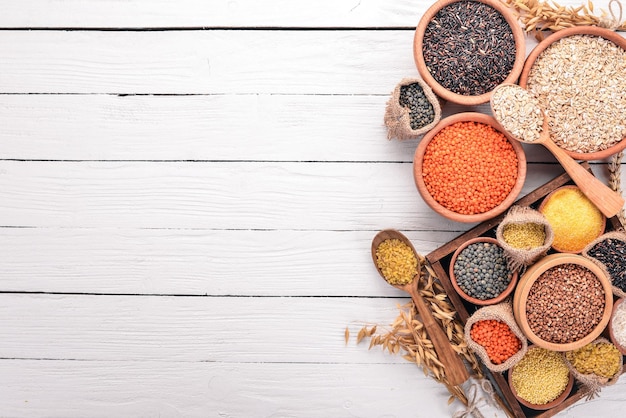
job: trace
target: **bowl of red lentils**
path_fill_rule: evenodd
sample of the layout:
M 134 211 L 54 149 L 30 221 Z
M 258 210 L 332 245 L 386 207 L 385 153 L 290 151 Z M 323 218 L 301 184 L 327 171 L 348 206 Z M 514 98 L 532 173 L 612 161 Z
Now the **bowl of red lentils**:
M 574 254 L 555 253 L 545 257 L 527 269 L 519 279 L 513 298 L 513 310 L 516 321 L 530 342 L 542 348 L 561 352 L 575 350 L 595 340 L 606 328 L 611 316 L 613 305 L 613 295 L 610 280 L 602 268 L 590 260 L 580 255 Z
M 596 26 L 577 26 L 557 31 L 544 39 L 531 51 L 526 60 L 519 79 L 519 85 L 527 89 L 538 99 L 550 125 L 550 138 L 575 160 L 602 160 L 626 148 L 626 73 L 626 39 L 614 31 Z
M 488 237 L 478 237 L 469 240 L 459 246 L 452 256 L 449 271 L 450 281 L 457 293 L 465 300 L 475 305 L 493 305 L 501 302 L 513 292 L 518 278 L 518 273 L 509 268 L 505 252 L 496 239 Z
M 421 76 L 437 95 L 447 101 L 465 105 L 475 105 L 488 102 L 494 88 L 504 82 L 513 83 L 517 81 L 523 67 L 526 54 L 525 35 L 513 11 L 499 0 L 438 0 L 426 10 L 416 27 L 413 44 L 413 53 L 415 64 Z
M 428 206 L 440 215 L 454 221 L 468 223 L 481 222 L 500 215 L 512 205 L 522 189 L 526 175 L 526 157 L 523 149 L 519 142 L 509 136 L 492 116 L 476 112 L 464 112 L 451 115 L 443 119 L 422 138 L 415 152 L 413 162 L 414 180 L 419 193 Z

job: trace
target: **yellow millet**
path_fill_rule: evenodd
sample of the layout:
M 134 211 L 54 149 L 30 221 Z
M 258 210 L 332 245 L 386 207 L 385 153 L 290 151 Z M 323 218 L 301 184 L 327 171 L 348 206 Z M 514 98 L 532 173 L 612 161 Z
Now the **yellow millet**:
M 554 192 L 543 205 L 541 212 L 546 218 L 554 233 L 553 247 L 562 251 L 579 252 L 588 244 L 601 234 L 604 224 L 604 216 L 594 204 L 576 187 L 572 188 L 568 187 Z
M 376 250 L 376 264 L 380 269 L 386 281 L 394 285 L 402 285 L 410 283 L 418 272 L 418 261 L 412 249 L 403 242 L 398 239 L 387 239 L 380 243 Z
M 594 374 L 601 377 L 612 378 L 622 369 L 622 355 L 614 344 L 600 342 L 598 343 L 590 343 L 578 349 L 565 353 L 566 358 L 579 373 L 586 374 Z
M 524 356 L 514 367 L 511 372 L 512 385 L 519 397 L 534 405 L 543 405 L 552 401 L 562 394 L 567 386 L 569 379 L 569 371 L 563 357 L 560 353 L 552 351 L 539 347 L 531 347 Z
M 544 225 L 536 223 L 511 223 L 504 226 L 502 232 L 504 240 L 507 244 L 514 248 L 528 250 L 542 246 L 545 242 L 546 236 Z

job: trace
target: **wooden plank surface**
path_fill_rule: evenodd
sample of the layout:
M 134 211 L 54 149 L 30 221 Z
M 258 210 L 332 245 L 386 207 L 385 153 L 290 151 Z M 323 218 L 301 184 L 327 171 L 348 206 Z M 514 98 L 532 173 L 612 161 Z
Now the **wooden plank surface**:
M 414 26 L 431 2 L 400 0 L 294 2 L 285 0 L 181 0 L 28 0 L 17 2 L 0 0 L 0 375 L 0 416 L 19 417 L 154 417 L 288 417 L 452 416 L 462 405 L 447 405 L 448 392 L 402 358 L 355 345 L 354 337 L 364 323 L 389 324 L 408 297 L 384 283 L 373 269 L 368 247 L 379 228 L 400 228 L 424 255 L 473 226 L 450 222 L 434 214 L 418 196 L 412 177 L 412 157 L 418 141 L 388 141 L 381 117 L 391 90 L 404 77 L 417 75 L 411 51 Z M 622 380 L 593 402 L 579 403 L 558 415 L 564 417 L 617 416 L 624 400 Z M 525 146 L 530 168 L 524 194 L 561 172 L 554 159 L 541 147 Z M 446 104 L 444 115 L 470 110 L 488 112 L 486 105 L 468 108 Z M 594 173 L 606 182 L 606 163 L 593 162 Z M 480 402 L 483 415 L 503 417 L 503 412 Z M 351 343 L 343 342 L 346 325 L 352 332 Z M 537 43 L 528 38 L 527 52 Z

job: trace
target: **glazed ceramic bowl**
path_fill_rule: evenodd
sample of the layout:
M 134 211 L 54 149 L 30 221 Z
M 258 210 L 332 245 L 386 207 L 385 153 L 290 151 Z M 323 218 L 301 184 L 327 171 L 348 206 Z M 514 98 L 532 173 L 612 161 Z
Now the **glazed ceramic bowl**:
M 573 387 L 574 381 L 574 376 L 570 371 L 569 375 L 569 379 L 567 384 L 563 392 L 556 398 L 550 402 L 540 405 L 531 403 L 524 399 L 519 396 L 512 382 L 512 376 L 515 366 L 513 366 L 508 373 L 508 384 L 510 389 L 512 393 L 519 403 L 531 409 L 536 410 L 548 410 L 553 408 L 562 403 L 569 395 Z M 530 350 L 534 348 L 532 345 L 527 348 Z
M 465 0 L 438 0 L 424 13 L 417 26 L 415 31 L 413 45 L 413 53 L 416 66 L 421 76 L 437 95 L 443 99 L 454 103 L 466 105 L 476 105 L 490 101 L 491 91 L 477 95 L 464 95 L 444 87 L 445 82 L 436 79 L 427 66 L 424 54 L 424 38 L 427 27 L 440 10 L 454 3 L 458 3 Z M 498 0 L 478 0 L 479 2 L 491 7 L 503 17 L 508 25 L 512 30 L 515 46 L 512 68 L 506 77 L 502 82 L 516 83 L 523 67 L 526 54 L 525 36 L 517 18 L 509 8 Z M 439 44 L 438 47 L 448 48 L 450 53 L 454 53 L 454 46 L 449 44 Z M 476 58 L 480 56 L 480 51 L 475 54 Z M 447 57 L 446 61 L 451 58 Z
M 516 321 L 531 343 L 546 349 L 559 352 L 575 350 L 595 340 L 605 329 L 611 316 L 613 305 L 613 295 L 610 281 L 603 269 L 590 260 L 579 255 L 555 253 L 545 257 L 530 267 L 519 279 L 513 298 L 513 310 Z M 531 288 L 543 273 L 553 268 L 557 268 L 566 264 L 575 264 L 586 268 L 592 272 L 600 283 L 604 293 L 604 305 L 598 309 L 602 309 L 600 320 L 588 334 L 578 340 L 566 343 L 557 343 L 540 338 L 530 327 L 527 313 L 527 305 Z M 551 306 L 557 309 L 568 309 L 565 304 L 563 298 L 552 294 L 554 302 Z M 558 324 L 554 326 L 563 329 Z M 559 307 L 562 302 L 564 307 Z M 576 294 L 570 296 L 575 298 Z
M 586 35 L 599 36 L 612 42 L 623 49 L 626 49 L 626 39 L 614 31 L 595 26 L 578 26 L 557 31 L 544 39 L 530 52 L 524 64 L 519 80 L 519 85 L 527 89 L 529 76 L 532 68 L 540 54 L 556 42 L 563 38 L 575 35 Z M 624 138 L 609 148 L 600 151 L 584 153 L 576 152 L 565 149 L 563 150 L 573 158 L 579 160 L 600 160 L 611 156 L 626 148 L 626 138 Z
M 526 157 L 523 149 L 519 142 L 512 138 L 508 133 L 504 132 L 496 120 L 491 116 L 475 112 L 456 113 L 443 119 L 422 138 L 414 154 L 413 167 L 414 180 L 419 193 L 428 206 L 443 217 L 458 222 L 470 223 L 481 222 L 496 217 L 505 211 L 513 204 L 523 187 L 526 175 Z M 517 159 L 517 173 L 515 183 L 507 196 L 496 206 L 482 213 L 465 214 L 456 212 L 438 202 L 431 194 L 424 179 L 423 171 L 425 154 L 432 140 L 444 129 L 458 122 L 473 122 L 488 125 L 505 136 L 515 152 Z M 472 170 L 468 166 L 463 170 Z M 453 152 L 456 150 L 449 150 L 446 152 Z
M 468 295 L 459 285 L 453 269 L 458 257 L 469 245 L 479 243 L 487 243 L 495 245 L 502 248 L 496 239 L 488 237 L 477 237 L 467 241 L 457 248 L 451 259 L 449 270 L 449 277 L 452 285 L 455 290 L 463 299 L 475 305 L 493 305 L 501 302 L 512 293 L 517 283 L 518 277 L 518 273 L 514 271 L 510 282 L 508 285 L 497 297 L 488 299 L 481 299 Z

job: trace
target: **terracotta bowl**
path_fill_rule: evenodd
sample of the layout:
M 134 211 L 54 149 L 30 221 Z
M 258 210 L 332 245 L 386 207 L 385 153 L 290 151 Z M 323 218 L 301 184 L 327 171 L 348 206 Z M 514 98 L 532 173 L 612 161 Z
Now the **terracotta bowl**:
M 552 197 L 560 191 L 566 189 L 580 189 L 575 185 L 566 185 L 558 188 L 549 193 L 542 201 L 538 207 L 538 211 L 543 214 L 543 210 L 545 206 L 549 201 Z M 554 242 L 557 239 L 556 234 L 551 247 L 558 252 L 565 253 L 578 254 L 582 252 L 585 246 L 586 245 L 582 245 L 578 250 L 568 250 L 564 248 L 560 248 L 558 244 L 555 245 Z M 602 215 L 602 222 L 598 231 L 598 233 L 594 239 L 602 235 L 606 229 L 606 216 Z M 590 240 L 589 243 L 593 241 L 594 240 Z M 557 231 L 554 231 L 555 235 Z
M 514 202 L 521 191 L 525 181 L 526 173 L 526 157 L 523 149 L 519 142 L 514 139 L 500 127 L 497 121 L 491 116 L 475 112 L 465 112 L 451 115 L 443 119 L 430 131 L 422 138 L 415 152 L 413 163 L 414 178 L 418 192 L 429 207 L 442 216 L 453 221 L 468 223 L 481 222 L 496 217 L 508 209 Z M 518 162 L 517 180 L 509 194 L 499 205 L 485 212 L 476 214 L 461 214 L 453 211 L 443 206 L 434 199 L 428 190 L 424 181 L 422 173 L 423 165 L 423 158 L 429 143 L 440 131 L 450 125 L 465 121 L 473 121 L 489 125 L 506 136 L 515 151 Z
M 624 303 L 625 298 L 620 298 L 614 303 L 610 321 L 609 322 L 609 334 L 611 342 L 616 346 L 621 353 L 622 355 L 626 355 L 626 347 L 618 343 L 615 337 L 613 329 L 613 317 L 618 307 L 623 303 Z
M 451 283 L 458 294 L 467 301 L 475 305 L 493 305 L 501 302 L 513 292 L 517 283 L 518 277 L 518 273 L 515 271 L 509 284 L 497 297 L 489 299 L 481 299 L 475 298 L 465 293 L 458 285 L 454 272 L 454 265 L 460 253 L 471 244 L 483 242 L 491 243 L 501 247 L 496 239 L 488 237 L 477 237 L 467 241 L 457 248 L 451 259 L 449 270 L 449 275 Z
M 424 13 L 417 26 L 414 34 L 413 49 L 414 60 L 417 68 L 421 76 L 437 95 L 443 99 L 455 103 L 465 105 L 475 105 L 485 103 L 489 101 L 491 96 L 491 92 L 473 96 L 463 95 L 449 90 L 441 85 L 431 74 L 426 65 L 423 53 L 423 43 L 425 31 L 428 25 L 436 14 L 443 8 L 449 5 L 464 0 L 438 0 Z M 525 39 L 524 33 L 516 17 L 511 10 L 501 2 L 497 0 L 477 0 L 487 5 L 498 11 L 504 18 L 511 28 L 514 37 L 515 45 L 515 58 L 513 68 L 503 82 L 516 83 L 519 77 L 523 67 L 526 54 Z
M 526 88 L 530 71 L 539 55 L 553 43 L 565 37 L 583 34 L 599 36 L 612 42 L 626 50 L 626 39 L 614 31 L 595 26 L 578 26 L 557 31 L 547 37 L 536 46 L 530 53 L 526 59 L 519 80 L 519 85 Z M 606 149 L 601 151 L 586 153 L 579 153 L 566 150 L 564 151 L 574 159 L 587 161 L 592 160 L 599 160 L 607 158 L 626 148 L 626 137 L 621 141 Z
M 580 255 L 556 253 L 545 257 L 530 267 L 519 279 L 513 298 L 513 313 L 518 324 L 530 342 L 540 347 L 559 352 L 574 350 L 594 341 L 604 330 L 609 322 L 613 307 L 613 295 L 610 281 L 603 269 L 590 260 Z M 577 264 L 590 270 L 601 283 L 605 296 L 603 313 L 599 322 L 591 332 L 584 337 L 576 341 L 562 344 L 543 340 L 531 330 L 527 319 L 526 306 L 530 289 L 543 272 L 557 266 L 570 263 Z
M 574 382 L 574 378 L 571 372 L 569 374 L 569 379 L 566 387 L 562 393 L 557 398 L 550 402 L 541 405 L 533 404 L 520 397 L 517 393 L 512 383 L 512 373 L 515 367 L 514 365 L 508 373 L 508 384 L 511 391 L 520 404 L 532 409 L 537 410 L 548 410 L 553 408 L 562 403 L 569 395 L 573 387 Z M 529 345 L 528 350 L 530 350 L 534 347 Z

